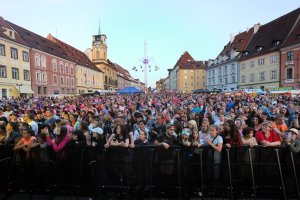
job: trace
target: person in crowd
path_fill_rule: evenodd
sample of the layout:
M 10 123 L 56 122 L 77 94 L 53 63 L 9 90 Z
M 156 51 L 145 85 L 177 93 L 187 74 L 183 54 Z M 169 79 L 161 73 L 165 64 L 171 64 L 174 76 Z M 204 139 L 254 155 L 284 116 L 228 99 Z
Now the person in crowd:
M 289 149 L 291 151 L 294 153 L 298 153 L 300 150 L 300 140 L 297 139 L 298 134 L 299 136 L 299 131 L 297 129 L 293 128 L 291 128 L 290 131 L 291 136 L 284 141 L 285 144 Z
M 149 144 L 147 138 L 148 133 L 147 135 L 146 131 L 143 130 L 139 130 L 139 134 L 138 137 L 134 142 L 135 145 L 147 145 Z
M 166 127 L 167 131 L 165 132 L 160 133 L 154 143 L 155 144 L 163 146 L 166 150 L 167 149 L 172 145 L 173 145 L 177 144 L 176 139 L 176 137 L 174 135 L 174 125 L 172 124 L 168 124 Z
M 239 133 L 241 137 L 243 134 L 242 135 L 243 128 L 247 127 L 246 126 L 245 122 L 242 118 L 238 118 L 236 119 L 235 120 L 235 124 L 238 131 L 238 135 Z
M 156 123 L 152 125 L 151 131 L 149 135 L 149 141 L 150 143 L 154 143 L 154 142 L 157 138 L 158 135 L 161 135 L 166 132 L 166 127 L 163 123 L 163 116 L 160 114 L 158 114 L 156 118 Z
M 81 121 L 79 127 L 79 131 L 80 129 L 83 133 L 86 139 L 86 144 L 87 146 L 91 146 L 92 144 L 91 138 L 91 134 L 89 129 L 89 125 L 87 121 Z
M 197 122 L 194 120 L 190 120 L 189 123 L 188 127 L 190 131 L 191 134 L 193 131 L 197 131 L 198 133 L 198 129 Z
M 272 124 L 268 121 L 262 123 L 262 132 L 256 132 L 256 133 L 255 137 L 258 144 L 265 146 L 279 146 L 281 145 L 281 141 L 279 135 L 274 132 Z
M 214 125 L 210 125 L 209 128 L 209 133 L 210 133 L 207 139 L 206 138 L 206 143 L 211 149 L 210 148 L 209 158 L 213 165 L 213 176 L 215 180 L 219 179 L 220 175 L 221 154 L 223 143 L 223 139 L 218 133 L 218 126 Z
M 86 137 L 84 134 L 85 133 L 81 130 L 76 130 L 78 131 L 73 131 L 72 134 L 71 139 L 67 142 L 67 146 L 72 147 L 83 147 L 87 146 Z
M 245 145 L 252 147 L 256 145 L 258 145 L 256 140 L 254 136 L 254 132 L 255 130 L 253 128 L 249 127 L 245 127 L 242 132 L 243 135 L 241 139 L 242 139 L 242 144 Z
M 25 150 L 23 151 L 28 152 L 31 150 L 31 146 L 35 141 L 36 143 L 36 138 L 37 137 L 31 136 L 35 134 L 31 133 L 34 131 L 28 127 L 28 128 L 21 130 L 22 132 L 22 136 L 21 140 L 18 141 L 14 147 L 15 152 L 17 150 L 23 149 L 21 150 Z
M 146 139 L 150 138 L 149 137 L 149 131 L 147 127 L 146 128 L 146 124 L 145 120 L 140 120 L 138 123 L 139 127 L 138 129 L 134 131 L 134 140 L 137 140 L 139 137 L 139 132 L 142 131 L 146 133 Z
M 263 123 L 263 119 L 261 118 L 259 114 L 255 114 L 257 115 L 254 115 L 253 119 L 253 123 L 254 127 L 253 126 L 255 133 L 259 131 L 261 132 L 262 130 L 262 126 L 261 124 Z
M 15 144 L 20 137 L 21 139 L 21 135 L 18 128 L 18 124 L 14 122 L 8 122 L 8 124 L 6 126 L 6 132 L 4 140 L 3 138 L 3 143 L 6 144 Z
M 180 145 L 188 147 L 192 144 L 191 143 L 189 138 L 191 131 L 191 130 L 187 128 L 183 129 L 183 130 L 179 138 L 178 137 L 178 141 L 179 145 Z M 198 132 L 197 130 L 196 132 Z
M 279 113 L 275 118 L 275 122 L 273 126 L 273 130 L 280 136 L 281 140 L 284 138 L 284 133 L 288 130 L 288 126 L 285 123 L 285 118 L 283 114 Z
M 38 126 L 38 133 L 42 132 L 41 131 L 41 125 L 44 124 L 45 120 L 44 115 L 43 117 L 43 112 L 40 110 L 39 109 L 36 113 L 35 120 Z
M 69 120 L 70 118 L 71 125 L 73 128 L 73 130 L 80 130 L 80 123 L 77 119 L 78 117 L 79 116 L 74 113 L 70 113 L 69 116 Z
M 129 147 L 129 137 L 126 126 L 124 125 L 117 125 L 116 132 L 116 134 L 112 134 L 109 138 L 107 142 L 104 146 L 106 148 L 108 148 L 110 146 L 114 146 Z
M 68 131 L 66 127 L 65 126 L 61 126 L 57 136 L 55 139 L 51 139 L 49 133 L 46 132 L 46 138 L 47 144 L 48 146 L 52 146 L 52 149 L 56 152 L 62 151 L 66 145 L 69 140 L 69 138 L 67 134 Z
M 48 108 L 45 112 L 45 119 L 44 123 L 50 124 L 49 125 L 51 130 L 53 131 L 55 127 L 55 123 L 56 119 L 53 114 L 53 110 L 49 109 Z
M 242 145 L 241 136 L 238 131 L 234 121 L 232 120 L 228 120 L 224 125 L 224 130 L 221 134 L 222 137 L 225 145 L 228 148 L 234 147 L 238 147 Z
M 23 118 L 24 121 L 30 125 L 32 130 L 33 130 L 35 136 L 39 135 L 38 134 L 38 130 L 39 132 L 38 127 L 38 125 L 34 120 L 35 117 L 33 113 L 27 112 Z
M 191 144 L 189 145 L 196 147 L 200 148 L 199 147 L 205 142 L 202 141 L 204 140 L 200 138 L 199 133 L 198 131 L 194 131 L 191 135 L 190 138 L 190 142 Z
M 280 114 L 282 114 L 284 118 L 284 121 L 288 128 L 290 128 L 294 123 L 294 114 L 290 114 L 290 111 L 288 110 L 286 106 L 284 106 L 280 108 Z
M 103 133 L 104 132 L 102 128 L 95 126 L 97 127 L 92 128 L 90 131 L 92 134 L 92 146 L 99 146 L 103 147 L 105 143 L 105 139 Z

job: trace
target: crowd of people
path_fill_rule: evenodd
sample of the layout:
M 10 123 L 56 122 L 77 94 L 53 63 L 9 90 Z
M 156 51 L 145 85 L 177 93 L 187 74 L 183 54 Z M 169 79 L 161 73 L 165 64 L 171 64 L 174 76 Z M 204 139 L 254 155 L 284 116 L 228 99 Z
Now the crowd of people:
M 298 96 L 293 97 L 267 94 L 254 96 L 246 94 L 237 96 L 233 94 L 191 94 L 158 93 L 154 94 L 122 95 L 113 95 L 90 97 L 77 96 L 60 98 L 43 97 L 26 99 L 20 98 L 0 99 L 0 143 L 14 145 L 14 150 L 28 152 L 34 148 L 51 148 L 57 153 L 69 145 L 82 147 L 89 146 L 98 146 L 106 148 L 117 146 L 133 148 L 137 145 L 157 145 L 162 146 L 166 149 L 173 145 L 200 147 L 204 145 L 210 146 L 216 153 L 221 152 L 223 148 L 230 148 L 245 145 L 252 147 L 256 145 L 269 146 L 285 146 L 295 153 L 300 152 L 299 120 L 300 100 Z

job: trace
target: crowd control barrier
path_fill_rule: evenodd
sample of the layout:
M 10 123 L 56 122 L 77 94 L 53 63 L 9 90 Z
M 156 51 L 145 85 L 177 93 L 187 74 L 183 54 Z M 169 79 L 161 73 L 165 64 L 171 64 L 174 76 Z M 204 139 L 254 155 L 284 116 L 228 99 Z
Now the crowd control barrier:
M 97 198 L 112 196 L 122 199 L 143 198 L 154 198 L 161 197 L 182 199 L 195 197 L 208 198 L 220 197 L 230 199 L 248 198 L 255 199 L 261 198 L 300 199 L 299 192 L 300 154 L 295 154 L 282 147 L 267 147 L 257 146 L 252 148 L 246 147 L 233 148 L 229 149 L 223 148 L 221 154 L 217 154 L 209 147 L 189 147 L 171 146 L 168 150 L 160 146 L 137 146 L 133 149 L 117 147 L 111 147 L 107 149 L 99 147 L 88 147 L 84 148 L 66 147 L 61 151 L 56 153 L 50 148 L 42 149 L 36 148 L 27 153 L 22 150 L 14 151 L 12 146 L 0 145 L 0 189 L 7 197 L 21 191 L 29 191 L 33 193 L 42 193 L 50 195 L 69 194 L 80 196 L 84 195 Z

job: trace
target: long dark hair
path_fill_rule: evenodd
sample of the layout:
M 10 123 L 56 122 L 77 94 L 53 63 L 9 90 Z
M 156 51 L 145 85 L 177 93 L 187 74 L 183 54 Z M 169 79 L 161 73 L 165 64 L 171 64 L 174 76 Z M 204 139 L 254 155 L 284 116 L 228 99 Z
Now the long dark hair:
M 57 141 L 59 145 L 67 134 L 68 130 L 65 126 L 61 126 L 60 129 L 60 133 L 57 137 Z
M 225 122 L 228 123 L 228 124 L 230 128 L 229 132 L 228 129 L 227 131 L 225 126 L 223 133 L 222 134 L 223 137 L 225 137 L 229 135 L 231 139 L 232 138 L 236 139 L 239 136 L 236 134 L 240 134 L 239 133 L 236 126 L 234 121 L 233 120 L 229 120 Z
M 121 131 L 120 133 L 124 139 L 128 133 L 127 127 L 124 125 L 117 125 L 120 126 Z

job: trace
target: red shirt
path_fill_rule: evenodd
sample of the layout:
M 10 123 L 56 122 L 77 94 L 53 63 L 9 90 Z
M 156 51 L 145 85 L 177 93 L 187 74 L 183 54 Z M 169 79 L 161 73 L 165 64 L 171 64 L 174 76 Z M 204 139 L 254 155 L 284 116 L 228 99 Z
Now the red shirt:
M 274 142 L 281 141 L 279 136 L 275 132 L 271 130 L 270 132 L 270 136 L 268 137 L 265 136 L 263 132 L 256 132 L 256 133 L 255 137 L 258 143 L 261 144 L 262 141 Z

